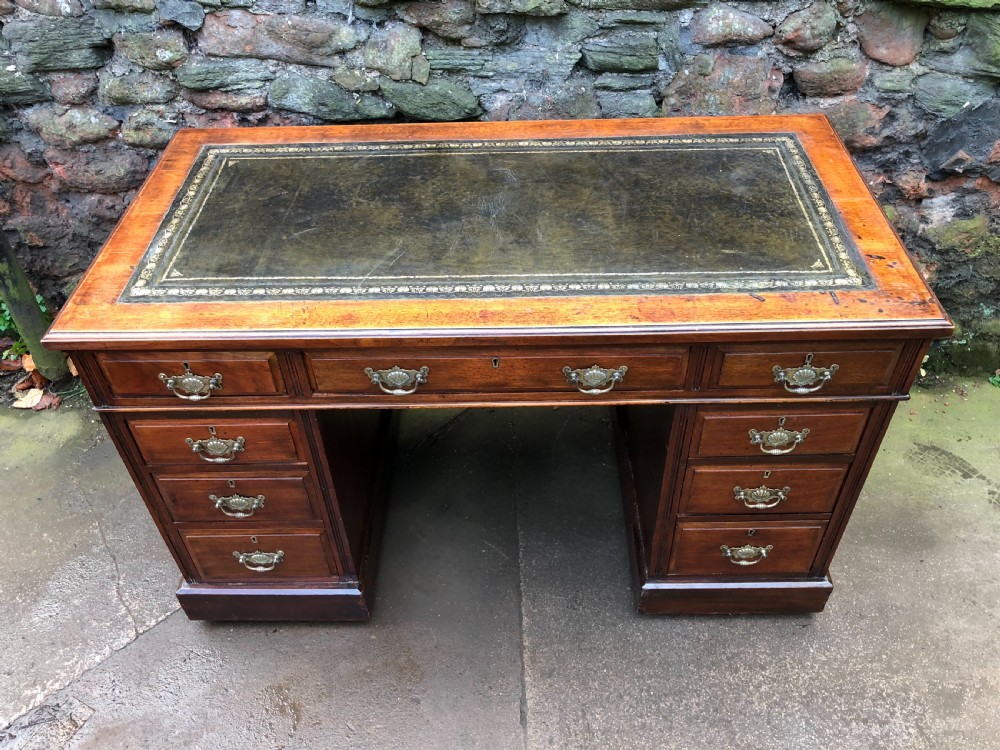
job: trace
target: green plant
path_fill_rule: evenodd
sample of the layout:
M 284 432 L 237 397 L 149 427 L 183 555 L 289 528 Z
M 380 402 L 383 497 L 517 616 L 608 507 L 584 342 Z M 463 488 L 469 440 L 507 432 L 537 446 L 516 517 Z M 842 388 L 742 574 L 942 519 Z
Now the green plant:
M 1000 369 L 997 369 L 994 374 L 988 378 L 988 382 L 994 386 L 1000 388 Z
M 0 358 L 7 359 L 14 359 L 29 352 L 27 345 L 23 339 L 5 303 L 0 302 L 0 337 L 10 338 L 15 341 L 10 347 L 4 350 Z M 48 318 L 48 312 L 47 307 L 41 295 L 34 296 L 42 313 Z

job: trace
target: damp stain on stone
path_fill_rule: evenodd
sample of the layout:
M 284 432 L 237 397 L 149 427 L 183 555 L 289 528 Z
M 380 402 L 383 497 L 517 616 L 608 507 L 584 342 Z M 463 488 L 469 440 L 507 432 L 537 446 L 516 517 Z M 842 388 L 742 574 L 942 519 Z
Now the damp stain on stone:
M 952 452 L 938 446 L 921 443 L 914 443 L 913 447 L 906 455 L 907 460 L 927 475 L 945 479 L 964 481 L 972 480 L 984 482 L 986 488 L 987 500 L 993 506 L 1000 509 L 1000 486 L 969 462 Z

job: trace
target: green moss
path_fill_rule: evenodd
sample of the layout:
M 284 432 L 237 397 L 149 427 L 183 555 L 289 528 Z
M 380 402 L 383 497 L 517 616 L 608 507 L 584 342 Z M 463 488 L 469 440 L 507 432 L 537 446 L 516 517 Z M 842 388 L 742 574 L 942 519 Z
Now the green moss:
M 986 336 L 1000 338 L 1000 318 L 993 317 L 982 321 L 980 328 L 981 333 Z
M 976 257 L 986 250 L 986 244 L 989 240 L 988 233 L 988 227 L 989 219 L 984 213 L 967 219 L 956 219 L 937 226 L 929 227 L 926 231 L 926 235 L 938 248 L 963 251 L 971 257 Z
M 975 375 L 984 373 L 991 374 L 1000 368 L 1000 342 L 984 338 L 980 338 L 963 345 L 951 346 L 946 348 L 948 363 L 948 370 L 961 374 Z

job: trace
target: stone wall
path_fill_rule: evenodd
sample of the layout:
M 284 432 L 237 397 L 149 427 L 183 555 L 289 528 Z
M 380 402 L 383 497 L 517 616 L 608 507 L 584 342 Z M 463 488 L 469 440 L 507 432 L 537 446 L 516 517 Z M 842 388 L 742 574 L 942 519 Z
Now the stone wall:
M 279 125 L 353 121 L 563 118 L 824 112 L 831 118 L 899 232 L 963 331 L 955 342 L 936 351 L 956 366 L 992 371 L 1000 362 L 1000 0 L 885 2 L 859 0 L 708 3 L 689 0 L 0 0 L 0 98 L 0 216 L 40 291 L 58 304 L 96 252 L 175 130 L 181 127 Z

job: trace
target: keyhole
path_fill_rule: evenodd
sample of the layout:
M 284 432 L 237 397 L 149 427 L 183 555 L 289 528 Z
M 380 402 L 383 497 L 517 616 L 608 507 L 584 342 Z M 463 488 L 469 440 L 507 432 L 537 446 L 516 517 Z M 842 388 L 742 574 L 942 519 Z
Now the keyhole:
M 228 487 L 232 489 L 235 488 L 236 484 L 234 480 L 228 480 L 227 485 L 228 483 Z
M 751 537 L 755 535 L 757 530 L 755 529 L 748 529 L 747 534 L 748 537 Z
M 250 539 L 251 543 L 255 544 L 259 543 L 258 542 L 257 536 L 251 536 Z
M 770 478 L 771 474 L 771 470 L 765 470 L 763 476 L 765 480 Z
M 492 358 L 491 363 L 492 367 L 495 369 L 499 368 L 500 362 L 499 358 Z

